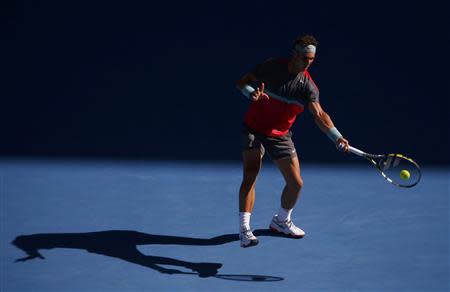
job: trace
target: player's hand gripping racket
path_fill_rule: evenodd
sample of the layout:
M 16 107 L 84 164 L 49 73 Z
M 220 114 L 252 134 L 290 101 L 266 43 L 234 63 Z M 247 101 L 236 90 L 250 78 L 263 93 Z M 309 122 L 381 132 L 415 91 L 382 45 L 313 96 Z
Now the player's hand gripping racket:
M 385 154 L 379 155 L 367 153 L 349 145 L 349 151 L 356 155 L 364 158 L 371 162 L 386 180 L 392 184 L 399 187 L 410 188 L 418 184 L 421 178 L 421 173 L 420 166 L 412 159 L 400 154 Z

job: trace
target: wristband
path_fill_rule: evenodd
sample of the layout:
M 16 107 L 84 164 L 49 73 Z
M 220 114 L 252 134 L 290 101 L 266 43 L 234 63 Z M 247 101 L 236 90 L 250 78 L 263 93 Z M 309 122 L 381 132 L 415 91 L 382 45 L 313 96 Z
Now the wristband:
M 332 127 L 334 128 L 328 129 L 330 130 L 326 133 L 329 138 L 334 142 L 336 143 L 336 141 L 340 138 L 344 136 L 338 131 L 336 127 Z
M 247 98 L 252 99 L 251 97 L 251 93 L 255 91 L 255 89 L 249 85 L 245 85 L 241 90 L 242 94 L 247 97 Z

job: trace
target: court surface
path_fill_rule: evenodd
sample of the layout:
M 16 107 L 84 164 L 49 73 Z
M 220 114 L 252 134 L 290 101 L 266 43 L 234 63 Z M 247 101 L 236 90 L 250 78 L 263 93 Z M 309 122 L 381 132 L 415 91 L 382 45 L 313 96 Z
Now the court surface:
M 1 177 L 1 291 L 27 290 L 82 291 L 120 290 L 165 291 L 185 290 L 194 291 L 264 291 L 449 291 L 449 168 L 423 168 L 423 181 L 414 189 L 399 189 L 385 182 L 369 164 L 348 166 L 303 164 L 301 169 L 305 184 L 300 201 L 293 213 L 293 220 L 308 233 L 303 239 L 290 239 L 271 235 L 267 228 L 272 216 L 279 209 L 279 195 L 283 186 L 283 178 L 270 162 L 265 162 L 256 187 L 257 197 L 251 224 L 260 240 L 259 246 L 245 249 L 240 248 L 237 233 L 238 225 L 237 194 L 241 178 L 240 164 L 217 162 L 193 163 L 185 162 L 62 160 L 1 160 Z

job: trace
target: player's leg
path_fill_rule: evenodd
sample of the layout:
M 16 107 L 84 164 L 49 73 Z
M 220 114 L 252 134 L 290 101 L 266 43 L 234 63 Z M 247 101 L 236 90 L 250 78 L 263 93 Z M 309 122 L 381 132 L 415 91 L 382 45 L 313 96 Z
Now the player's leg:
M 293 209 L 297 201 L 300 196 L 300 192 L 303 185 L 303 182 L 300 171 L 300 165 L 299 160 L 297 156 L 288 158 L 281 159 L 274 161 L 275 164 L 279 169 L 283 176 L 285 180 L 286 184 L 283 190 L 281 198 L 281 207 L 287 210 Z
M 296 156 L 275 160 L 274 162 L 284 177 L 286 183 L 281 196 L 281 206 L 278 213 L 274 216 L 270 225 L 270 229 L 274 231 L 280 232 L 293 237 L 300 238 L 305 235 L 304 231 L 293 224 L 290 217 L 293 209 L 297 201 L 300 196 L 300 192 L 303 185 L 303 181 L 300 172 L 300 165 L 298 157 Z
M 248 247 L 258 245 L 258 240 L 252 233 L 250 225 L 250 219 L 255 200 L 255 188 L 256 180 L 262 164 L 262 148 L 255 148 L 243 151 L 243 177 L 239 192 L 239 228 L 240 232 L 239 234 L 241 247 Z
M 254 134 L 244 127 L 242 136 L 243 140 L 243 177 L 239 192 L 239 234 L 241 247 L 247 247 L 257 245 L 258 241 L 251 231 L 250 222 L 251 212 L 252 212 L 255 200 L 255 186 L 256 180 L 262 165 L 262 158 L 264 154 L 264 148 Z
M 262 162 L 261 149 L 259 148 L 252 149 L 243 151 L 243 177 L 239 192 L 239 212 L 247 212 L 251 213 L 253 209 L 255 200 L 255 185 L 257 177 L 261 168 Z
M 263 142 L 275 165 L 278 167 L 284 178 L 286 183 L 281 196 L 281 205 L 278 213 L 274 216 L 270 225 L 270 229 L 287 234 L 294 237 L 300 237 L 304 236 L 304 232 L 293 224 L 290 217 L 293 209 L 300 195 L 300 193 L 303 183 L 300 172 L 300 165 L 295 146 L 292 140 L 292 133 L 290 132 L 285 135 L 280 137 L 266 137 Z

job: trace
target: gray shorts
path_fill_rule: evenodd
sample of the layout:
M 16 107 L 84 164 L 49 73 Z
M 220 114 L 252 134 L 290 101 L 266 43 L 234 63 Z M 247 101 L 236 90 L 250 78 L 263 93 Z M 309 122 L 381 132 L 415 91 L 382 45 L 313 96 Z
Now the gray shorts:
M 259 148 L 261 149 L 261 156 L 263 156 L 266 149 L 272 160 L 275 160 L 294 157 L 298 156 L 297 155 L 295 146 L 291 138 L 293 133 L 290 130 L 286 135 L 279 137 L 272 137 L 263 135 L 256 132 L 249 128 L 245 125 L 243 125 L 242 134 L 242 146 L 244 151 L 247 150 Z

